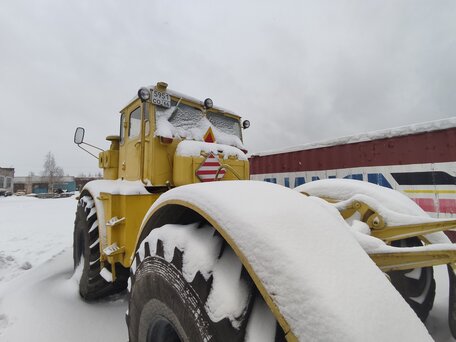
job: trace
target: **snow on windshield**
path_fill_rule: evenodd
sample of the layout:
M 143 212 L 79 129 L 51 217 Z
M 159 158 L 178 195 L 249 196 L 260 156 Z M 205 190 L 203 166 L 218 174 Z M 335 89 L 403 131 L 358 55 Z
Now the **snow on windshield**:
M 173 106 L 167 109 L 156 106 L 156 127 L 155 136 L 159 136 L 167 138 L 174 138 L 201 141 L 210 126 L 216 138 L 217 143 L 229 145 L 237 147 L 241 149 L 245 149 L 241 140 L 241 132 L 238 120 L 230 118 L 221 114 L 210 112 L 205 116 L 201 110 L 184 104 L 177 104 L 173 102 Z
M 208 112 L 206 116 L 209 121 L 216 127 L 225 133 L 238 136 L 240 139 L 241 135 L 241 130 L 239 122 L 237 119 L 226 116 L 221 113 L 212 112 Z

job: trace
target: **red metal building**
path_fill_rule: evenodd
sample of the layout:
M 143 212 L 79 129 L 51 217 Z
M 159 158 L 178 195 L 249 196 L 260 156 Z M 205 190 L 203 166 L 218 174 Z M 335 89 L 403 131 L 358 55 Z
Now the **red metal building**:
M 456 118 L 436 121 L 380 131 L 291 148 L 285 150 L 254 154 L 250 157 L 251 179 L 269 181 L 293 188 L 308 181 L 330 178 L 349 178 L 367 181 L 404 192 L 433 217 L 456 217 Z

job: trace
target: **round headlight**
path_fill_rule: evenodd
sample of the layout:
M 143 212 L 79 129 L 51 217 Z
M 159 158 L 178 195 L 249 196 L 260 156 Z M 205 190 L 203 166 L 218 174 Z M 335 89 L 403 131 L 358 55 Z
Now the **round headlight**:
M 142 100 L 140 101 L 144 102 L 150 99 L 151 95 L 150 92 L 147 88 L 143 87 L 138 90 L 138 97 Z
M 248 120 L 244 120 L 242 124 L 243 128 L 246 129 L 250 127 L 250 121 Z
M 204 100 L 204 107 L 207 109 L 209 109 L 213 107 L 213 101 L 209 98 L 208 98 Z

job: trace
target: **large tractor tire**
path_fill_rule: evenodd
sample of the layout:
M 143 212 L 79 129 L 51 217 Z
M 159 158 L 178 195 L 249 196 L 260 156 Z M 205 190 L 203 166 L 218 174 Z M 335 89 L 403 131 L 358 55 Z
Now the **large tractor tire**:
M 433 305 L 436 285 L 433 275 L 433 267 L 425 267 L 423 268 L 417 268 L 412 270 L 394 271 L 388 273 L 393 285 L 398 291 L 418 316 L 422 322 L 425 322 Z M 421 241 L 417 238 L 408 238 L 410 239 L 401 240 L 393 242 L 392 245 L 396 247 L 413 247 L 422 246 Z
M 80 198 L 78 203 L 75 222 L 73 245 L 73 254 L 75 274 L 79 283 L 79 292 L 82 298 L 89 301 L 99 299 L 112 294 L 120 292 L 127 287 L 128 271 L 129 270 L 116 263 L 116 271 L 117 279 L 113 282 L 106 280 L 103 275 L 111 273 L 111 265 L 103 265 L 100 261 L 100 242 L 97 213 L 93 198 L 87 193 L 83 193 Z
M 155 229 L 143 241 L 137 251 L 131 271 L 131 288 L 129 310 L 126 317 L 129 330 L 129 342 L 161 342 L 246 341 L 285 341 L 283 333 L 269 309 L 256 289 L 252 281 L 234 252 L 215 230 L 207 224 L 180 225 L 174 224 Z

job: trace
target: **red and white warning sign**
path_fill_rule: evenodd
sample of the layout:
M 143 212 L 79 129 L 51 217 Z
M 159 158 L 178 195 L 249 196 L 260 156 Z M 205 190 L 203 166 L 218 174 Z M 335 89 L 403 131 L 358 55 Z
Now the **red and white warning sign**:
M 208 182 L 215 181 L 217 172 L 220 168 L 221 164 L 216 156 L 211 152 L 209 155 L 201 165 L 196 171 L 197 177 L 203 182 Z M 217 179 L 218 181 L 224 177 L 226 171 L 223 168 L 218 172 Z

